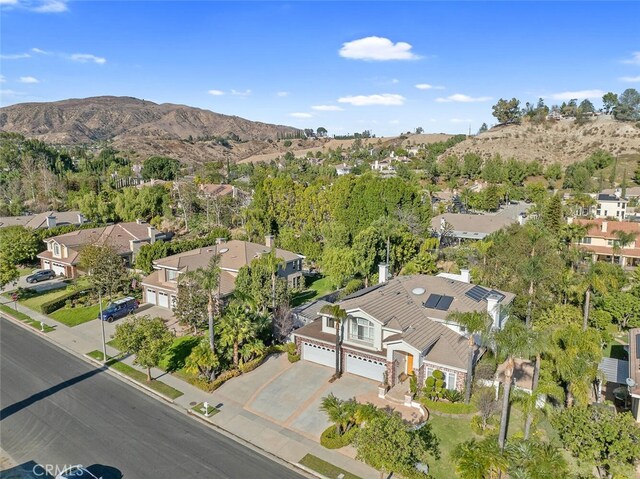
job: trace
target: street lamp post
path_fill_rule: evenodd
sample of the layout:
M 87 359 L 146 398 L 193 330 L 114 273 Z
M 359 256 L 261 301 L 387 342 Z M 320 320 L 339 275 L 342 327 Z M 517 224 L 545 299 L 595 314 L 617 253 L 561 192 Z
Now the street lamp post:
M 103 352 L 103 362 L 105 365 L 107 361 L 106 346 L 105 329 L 104 322 L 102 306 L 101 291 L 101 290 L 98 291 L 99 295 L 99 317 L 101 325 L 102 338 Z

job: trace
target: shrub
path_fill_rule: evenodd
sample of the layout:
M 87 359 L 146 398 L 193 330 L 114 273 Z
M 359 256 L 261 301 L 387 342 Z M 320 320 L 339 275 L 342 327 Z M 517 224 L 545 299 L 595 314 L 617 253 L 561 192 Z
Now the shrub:
M 476 412 L 476 406 L 472 404 L 460 403 L 454 403 L 434 401 L 424 397 L 421 401 L 424 406 L 430 411 L 434 411 L 446 414 L 454 414 L 452 415 L 461 414 L 471 414 Z
M 473 432 L 479 435 L 483 435 L 488 433 L 490 434 L 494 432 L 495 426 L 491 421 L 487 421 L 485 426 L 483 424 L 483 420 L 481 416 L 477 415 L 471 419 L 471 428 Z
M 440 370 L 435 370 L 430 377 L 427 378 L 425 382 L 425 386 L 423 389 L 424 394 L 431 400 L 436 401 L 440 399 L 445 389 L 444 375 Z
M 228 380 L 241 375 L 240 370 L 236 369 L 226 371 L 221 374 L 213 381 L 212 381 L 206 385 L 206 389 L 210 392 L 213 392 Z
M 463 397 L 463 395 L 460 391 L 449 389 L 445 389 L 442 395 L 444 399 L 445 399 L 451 403 L 456 403 L 462 401 Z
M 293 354 L 289 353 L 287 354 L 289 362 L 292 363 L 298 362 L 301 358 L 299 354 Z
M 342 435 L 337 435 L 336 425 L 332 425 L 322 433 L 320 440 L 320 444 L 327 449 L 338 449 L 351 444 L 357 432 L 358 428 L 356 427 L 351 427 L 347 432 Z
M 285 140 L 283 144 L 284 146 L 288 148 L 289 147 L 292 145 L 292 141 L 288 140 Z
M 67 304 L 67 301 L 72 301 L 88 293 L 85 289 L 81 291 L 72 291 L 62 296 L 52 300 L 42 303 L 39 308 L 41 313 L 45 314 L 49 314 L 63 307 Z
M 266 358 L 269 354 L 264 354 L 244 363 L 239 366 L 239 370 L 243 373 L 247 373 L 255 369 L 262 364 L 262 363 Z

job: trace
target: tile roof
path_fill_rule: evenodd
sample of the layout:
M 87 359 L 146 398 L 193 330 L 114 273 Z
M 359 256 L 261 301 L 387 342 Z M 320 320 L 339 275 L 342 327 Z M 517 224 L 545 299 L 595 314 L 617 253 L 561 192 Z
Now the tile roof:
M 630 232 L 635 233 L 637 238 L 640 236 L 640 223 L 625 221 L 615 221 L 602 218 L 597 218 L 595 219 L 574 219 L 574 224 L 583 225 L 587 227 L 587 232 L 586 236 L 603 238 L 608 239 L 616 239 L 616 231 Z M 605 222 L 607 231 L 602 231 L 602 226 Z
M 483 237 L 512 224 L 518 220 L 504 215 L 478 215 L 450 213 L 446 213 L 437 216 L 432 219 L 431 225 L 433 230 L 439 232 L 441 229 L 442 218 L 450 225 L 454 233 L 462 234 L 467 233 L 473 236 L 473 233 L 478 233 L 478 237 Z
M 45 212 L 32 215 L 11 216 L 7 217 L 0 217 L 0 227 L 14 226 L 19 225 L 34 229 L 45 228 L 47 227 L 47 218 L 50 216 L 54 216 L 56 221 L 56 226 L 69 225 L 73 224 L 78 225 L 86 222 L 80 211 L 72 211 L 60 212 L 51 210 Z M 78 220 L 82 218 L 82 222 Z
M 225 184 L 199 184 L 199 191 L 205 195 L 216 197 L 221 196 L 225 196 L 233 193 L 234 189 L 233 185 Z
M 220 259 L 220 268 L 237 271 L 243 266 L 250 264 L 253 259 L 261 255 L 269 252 L 271 248 L 260 244 L 237 240 L 232 240 L 221 244 L 197 249 L 174 255 L 154 261 L 154 265 L 171 268 L 183 271 L 189 271 L 207 266 L 212 256 L 219 252 L 221 254 Z M 302 258 L 301 256 L 286 250 L 276 249 L 276 256 L 288 262 Z
M 160 271 L 156 270 L 142 280 L 142 285 L 160 288 L 177 293 L 177 283 L 174 281 L 162 281 L 160 278 Z M 227 271 L 221 271 L 220 276 L 220 296 L 224 297 L 234 292 L 236 275 Z

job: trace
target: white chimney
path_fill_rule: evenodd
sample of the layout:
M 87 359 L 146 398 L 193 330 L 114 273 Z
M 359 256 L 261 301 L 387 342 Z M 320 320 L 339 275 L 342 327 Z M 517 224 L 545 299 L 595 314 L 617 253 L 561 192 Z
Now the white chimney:
M 216 238 L 216 245 L 219 245 L 225 243 L 226 239 L 227 238 L 220 237 L 218 238 Z
M 524 225 L 525 219 L 524 215 L 521 213 L 520 213 L 517 218 L 519 226 L 520 225 Z
M 495 329 L 501 329 L 500 318 L 500 309 L 499 305 L 500 297 L 494 294 L 490 294 L 486 299 L 487 303 L 487 312 L 492 319 L 493 327 Z
M 460 272 L 461 281 L 465 283 L 470 283 L 471 281 L 470 270 L 466 269 L 461 269 Z
M 77 222 L 80 226 L 81 225 L 85 222 L 85 219 L 82 213 L 78 213 L 77 216 Z
M 603 232 L 607 232 L 608 222 L 606 221 L 602 221 L 601 226 L 601 231 Z
M 56 217 L 53 215 L 49 215 L 46 219 L 47 228 L 52 228 L 56 226 Z
M 440 222 L 440 231 L 443 232 L 446 228 L 446 221 L 444 217 L 441 217 Z
M 147 233 L 150 239 L 150 244 L 151 244 L 155 243 L 156 239 L 156 235 L 157 231 L 153 226 L 148 226 L 147 229 Z
M 387 263 L 381 263 L 378 265 L 379 269 L 379 276 L 378 283 L 380 284 L 384 283 L 388 280 L 389 276 L 389 267 Z
M 274 245 L 274 236 L 272 235 L 266 235 L 265 238 L 265 244 L 268 248 L 272 248 Z
M 144 220 L 139 218 L 137 220 L 136 218 L 136 223 L 140 225 L 142 225 L 144 222 Z

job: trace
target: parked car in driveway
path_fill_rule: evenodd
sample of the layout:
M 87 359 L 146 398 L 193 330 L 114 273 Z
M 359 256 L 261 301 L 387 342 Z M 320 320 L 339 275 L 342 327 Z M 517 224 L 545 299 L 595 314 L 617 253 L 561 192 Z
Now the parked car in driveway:
M 40 270 L 26 277 L 26 283 L 37 283 L 41 281 L 49 280 L 56 277 L 55 271 L 48 269 L 46 270 Z
M 95 475 L 81 465 L 76 465 L 63 469 L 56 477 L 56 479 L 98 479 Z
M 118 319 L 131 313 L 138 308 L 138 301 L 132 297 L 126 297 L 109 303 L 102 313 L 102 318 L 98 314 L 98 318 L 111 323 L 114 319 Z

